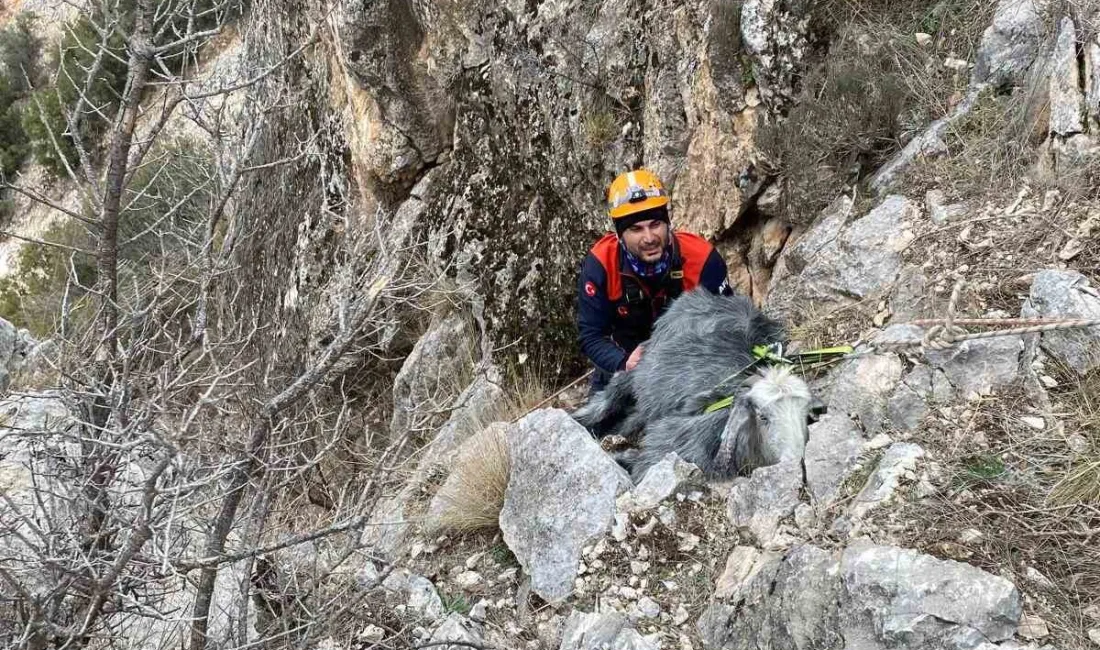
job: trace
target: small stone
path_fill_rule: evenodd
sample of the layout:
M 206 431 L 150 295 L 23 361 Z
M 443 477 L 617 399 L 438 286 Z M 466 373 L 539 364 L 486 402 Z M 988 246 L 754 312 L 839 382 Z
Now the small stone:
M 677 550 L 684 552 L 689 552 L 695 549 L 698 545 L 700 541 L 699 537 L 693 534 L 687 533 L 688 534 L 681 533 L 677 533 L 681 540 Z
M 471 571 L 464 571 L 457 576 L 454 580 L 456 585 L 463 589 L 468 589 L 478 585 L 483 581 L 483 577 L 478 573 Z
M 983 537 L 983 533 L 976 529 L 970 528 L 962 531 L 958 537 L 958 541 L 963 544 L 972 544 L 980 541 Z
M 425 552 L 425 546 L 422 542 L 418 541 L 413 543 L 410 549 L 409 553 L 411 559 L 415 559 Z
M 1028 566 L 1025 571 L 1025 576 L 1027 580 L 1038 586 L 1049 589 L 1053 589 L 1055 586 L 1051 580 L 1039 571 L 1033 567 Z
M 650 552 L 647 547 L 642 546 L 637 553 L 637 557 L 641 560 L 646 561 L 650 556 Z
M 372 624 L 369 625 L 361 631 L 358 638 L 361 642 L 376 643 L 382 641 L 385 637 L 385 631 L 380 627 Z
M 629 523 L 629 517 L 623 513 L 616 513 L 611 531 L 613 539 L 619 542 L 625 541 L 628 536 L 627 527 Z
M 1087 631 L 1087 635 L 1094 645 L 1100 646 L 1100 628 L 1092 628 Z
M 921 47 L 928 45 L 933 40 L 933 36 L 930 34 L 922 32 L 916 32 L 914 36 L 918 45 L 923 46 Z
M 969 65 L 967 61 L 962 59 L 951 57 L 947 57 L 944 62 L 944 67 L 958 71 L 966 69 Z
M 1039 380 L 1048 388 L 1054 388 L 1059 385 L 1056 379 L 1052 377 L 1045 375 L 1040 375 Z
M 1067 445 L 1071 451 L 1079 454 L 1083 454 L 1088 452 L 1090 448 L 1090 444 L 1086 438 L 1078 433 L 1067 435 Z
M 1083 249 L 1083 245 L 1080 239 L 1073 238 L 1069 240 L 1058 254 L 1058 258 L 1063 261 L 1070 261 L 1081 253 Z
M 489 604 L 487 600 L 481 599 L 470 609 L 469 616 L 472 620 L 479 622 L 485 622 L 487 614 L 487 609 Z
M 1093 620 L 1100 621 L 1100 605 L 1094 604 L 1087 607 L 1082 610 L 1082 614 L 1087 617 Z
M 637 590 L 631 587 L 627 586 L 623 586 L 618 589 L 618 594 L 625 598 L 633 600 L 637 598 L 638 596 Z
M 497 578 L 497 582 L 506 582 L 515 579 L 518 574 L 518 569 L 514 567 L 504 571 L 499 574 Z
M 675 626 L 680 626 L 687 622 L 690 617 L 690 615 L 686 608 L 682 605 L 678 605 L 673 615 L 672 621 Z
M 880 433 L 864 444 L 864 450 L 875 450 L 887 447 L 893 442 L 890 436 L 884 433 Z
M 1031 428 L 1041 431 L 1046 428 L 1046 423 L 1043 418 L 1032 416 L 1024 416 L 1020 418 L 1022 422 Z
M 660 614 L 660 605 L 648 597 L 642 597 L 638 603 L 638 609 L 645 618 L 657 618 Z
M 475 568 L 480 560 L 485 556 L 485 552 L 478 552 L 473 555 L 466 560 L 465 565 L 466 569 L 471 570 Z
M 650 564 L 649 562 L 635 561 L 630 561 L 631 572 L 636 575 L 640 575 L 644 573 L 649 570 Z
M 1025 614 L 1021 617 L 1018 629 L 1018 633 L 1023 639 L 1034 640 L 1045 638 L 1050 634 L 1047 622 L 1039 616 L 1031 614 Z
M 636 536 L 640 537 L 644 537 L 650 534 L 655 528 L 658 522 L 656 518 L 651 517 L 642 527 L 635 527 Z

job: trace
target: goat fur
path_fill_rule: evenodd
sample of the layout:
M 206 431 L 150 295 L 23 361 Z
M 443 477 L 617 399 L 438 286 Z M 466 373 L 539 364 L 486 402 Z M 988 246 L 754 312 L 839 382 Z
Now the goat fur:
M 754 365 L 753 346 L 783 341 L 786 335 L 781 324 L 762 313 L 744 296 L 719 296 L 700 289 L 683 294 L 657 322 L 652 337 L 644 345 L 641 361 L 633 371 L 616 373 L 607 386 L 572 416 L 597 437 L 620 435 L 639 443 L 641 447 L 614 455 L 638 482 L 648 469 L 671 451 L 699 467 L 708 478 L 723 479 L 783 460 L 785 456 L 804 452 L 807 414 L 816 405 L 805 383 L 786 368 L 765 369 L 755 374 L 750 368 Z M 768 426 L 759 424 L 775 417 L 786 419 L 786 436 L 799 432 L 802 440 L 766 441 Z M 730 408 L 704 414 L 706 406 L 730 394 L 739 395 Z
M 658 419 L 645 428 L 639 448 L 616 454 L 616 460 L 631 472 L 633 481 L 638 482 L 651 467 L 659 462 L 670 452 L 674 452 L 682 459 L 698 466 L 705 476 L 712 479 L 727 479 L 740 474 L 746 474 L 755 468 L 801 457 L 808 437 L 807 417 L 815 401 L 804 381 L 784 367 L 763 369 L 744 383 L 750 388 L 739 396 L 729 408 L 695 415 L 673 415 Z
M 614 434 L 635 440 L 647 423 L 673 415 L 694 415 L 715 401 L 733 392 L 755 361 L 752 351 L 754 345 L 766 345 L 785 340 L 785 333 L 781 324 L 762 313 L 744 295 L 722 296 L 698 288 L 680 295 L 656 323 L 651 338 L 644 343 L 641 360 L 632 371 L 616 373 L 605 388 L 572 416 L 598 438 Z

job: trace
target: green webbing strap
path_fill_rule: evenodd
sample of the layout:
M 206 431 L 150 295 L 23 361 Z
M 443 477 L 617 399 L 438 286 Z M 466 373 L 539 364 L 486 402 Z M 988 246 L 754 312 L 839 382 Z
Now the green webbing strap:
M 830 357 L 843 356 L 854 352 L 854 347 L 847 345 L 842 345 L 800 352 L 784 356 L 781 344 L 776 343 L 771 345 L 757 345 L 752 348 L 752 353 L 757 361 L 772 361 L 792 365 L 796 363 L 807 362 L 813 363 L 822 361 Z M 735 396 L 730 395 L 715 402 L 705 408 L 704 414 L 708 414 L 731 406 L 735 400 Z
M 708 414 L 731 406 L 735 399 L 735 396 L 728 396 L 713 403 L 704 409 L 704 414 Z

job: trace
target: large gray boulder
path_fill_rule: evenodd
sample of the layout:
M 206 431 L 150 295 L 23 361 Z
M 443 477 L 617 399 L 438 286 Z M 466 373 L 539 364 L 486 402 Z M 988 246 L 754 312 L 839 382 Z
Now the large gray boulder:
M 800 493 L 803 486 L 803 472 L 801 459 L 755 469 L 750 476 L 735 479 L 728 498 L 727 510 L 730 521 L 736 528 L 750 536 L 758 545 L 767 546 L 774 542 L 778 534 L 780 521 L 792 514 L 800 502 Z
M 889 399 L 902 376 L 903 366 L 900 357 L 892 352 L 858 357 L 846 361 L 830 376 L 830 386 L 826 394 L 826 402 L 829 406 L 830 412 L 846 414 L 856 419 L 866 434 L 872 435 L 882 429 L 887 420 Z
M 804 463 L 807 489 L 816 504 L 826 507 L 834 501 L 842 484 L 856 466 L 865 443 L 856 423 L 846 416 L 838 413 L 829 413 L 810 426 L 810 434 L 805 452 Z
M 1026 317 L 1034 316 L 1059 319 L 1100 319 L 1100 291 L 1093 287 L 1086 277 L 1075 271 L 1044 270 L 1035 274 L 1027 301 L 1021 313 Z M 1081 375 L 1100 366 L 1100 327 L 1092 327 L 1048 332 L 1041 334 L 1040 346 L 1043 350 L 1067 365 Z
M 525 416 L 508 433 L 512 469 L 500 518 L 500 526 L 504 540 L 531 579 L 531 589 L 547 601 L 560 601 L 572 593 L 583 546 L 609 530 L 614 519 L 616 497 L 632 485 L 627 473 L 605 453 L 585 429 L 560 409 L 542 409 Z
M 991 26 L 984 31 L 979 47 L 971 80 L 972 85 L 988 84 L 997 87 L 1017 85 L 1023 81 L 1026 73 L 1038 55 L 1045 29 L 1038 2 L 1034 0 L 999 0 Z
M 811 300 L 817 304 L 839 303 L 845 304 L 883 292 L 893 286 L 903 264 L 902 255 L 915 238 L 912 228 L 919 213 L 918 206 L 903 195 L 890 195 L 866 215 L 844 226 L 848 212 L 842 200 L 830 208 L 811 232 L 804 244 L 796 244 L 796 250 L 784 260 L 788 272 L 772 286 L 768 298 L 770 308 L 781 314 L 793 313 L 801 304 Z
M 1049 129 L 1051 133 L 1065 137 L 1084 132 L 1085 128 L 1084 114 L 1085 100 L 1082 90 L 1077 52 L 1076 28 L 1072 19 L 1065 17 L 1060 22 L 1051 62 L 1050 91 L 1050 120 Z
M 1021 595 L 1010 582 L 966 564 L 941 560 L 910 550 L 858 540 L 842 551 L 828 551 L 808 544 L 794 548 L 785 556 L 758 556 L 757 565 L 742 573 L 744 582 L 725 592 L 731 596 L 716 599 L 699 620 L 698 626 L 706 648 L 791 650 L 808 648 L 911 649 L 942 648 L 969 650 L 1011 638 L 1021 617 Z
M 470 345 L 474 338 L 467 319 L 462 314 L 454 313 L 433 324 L 414 346 L 394 380 L 392 389 L 394 405 L 390 426 L 391 439 L 396 440 L 411 431 L 430 431 L 442 425 L 446 409 L 465 387 L 456 385 L 455 378 L 468 373 L 475 357 Z

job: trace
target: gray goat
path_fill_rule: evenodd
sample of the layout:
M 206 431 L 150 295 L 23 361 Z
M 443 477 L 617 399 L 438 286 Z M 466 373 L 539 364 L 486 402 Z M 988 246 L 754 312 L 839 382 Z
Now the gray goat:
M 641 361 L 633 371 L 617 373 L 603 390 L 572 416 L 598 438 L 620 434 L 641 447 L 615 455 L 618 461 L 632 471 L 635 481 L 671 450 L 698 466 L 711 478 L 725 478 L 802 454 L 806 440 L 807 420 L 817 405 L 804 381 L 784 369 L 769 369 L 757 375 L 749 369 L 754 365 L 753 346 L 782 341 L 785 336 L 781 325 L 758 310 L 743 296 L 721 297 L 700 289 L 683 294 L 656 323 L 652 337 L 645 343 Z M 739 395 L 731 407 L 705 414 L 705 407 L 730 394 Z

